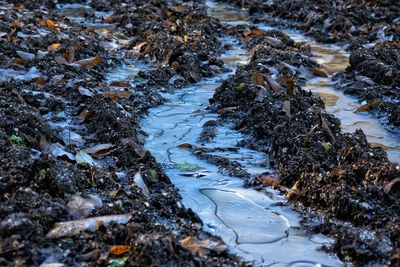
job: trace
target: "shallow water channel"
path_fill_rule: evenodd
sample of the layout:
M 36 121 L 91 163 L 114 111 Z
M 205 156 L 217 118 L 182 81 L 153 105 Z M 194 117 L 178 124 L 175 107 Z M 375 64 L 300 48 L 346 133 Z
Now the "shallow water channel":
M 211 142 L 204 144 L 198 141 L 204 123 L 210 120 L 217 120 L 218 114 L 207 111 L 208 100 L 223 80 L 234 73 L 236 66 L 247 63 L 249 54 L 234 38 L 226 37 L 220 41 L 232 44 L 232 48 L 221 56 L 230 72 L 200 82 L 170 94 L 163 95 L 167 100 L 164 105 L 151 109 L 148 115 L 142 122 L 142 129 L 148 133 L 145 146 L 159 162 L 165 166 L 165 171 L 182 195 L 182 204 L 199 215 L 204 224 L 204 229 L 222 238 L 229 247 L 230 251 L 239 255 L 248 260 L 253 260 L 260 266 L 343 266 L 337 257 L 320 251 L 321 245 L 328 245 L 333 241 L 324 236 L 309 233 L 300 226 L 301 216 L 287 205 L 286 197 L 276 190 L 268 189 L 267 194 L 244 188 L 242 179 L 228 176 L 227 171 L 198 158 L 190 150 L 177 147 L 184 143 L 207 148 L 220 148 L 210 154 L 224 157 L 241 164 L 250 175 L 274 171 L 268 168 L 268 155 L 237 146 L 238 142 L 244 138 L 240 133 L 231 129 L 230 125 L 219 126 L 217 137 Z M 369 141 L 386 148 L 391 160 L 400 161 L 399 137 L 385 130 L 379 122 L 366 113 L 353 113 L 360 104 L 356 100 L 334 89 L 334 85 L 330 78 L 315 77 L 308 73 L 304 73 L 307 84 L 303 87 L 321 95 L 327 105 L 326 110 L 335 114 L 342 122 L 344 131 L 352 131 L 361 127 L 367 134 Z M 280 29 L 297 41 L 305 41 L 310 44 L 317 60 L 330 76 L 336 72 L 344 70 L 348 63 L 348 56 L 342 47 L 320 45 L 295 31 Z M 249 23 L 246 11 L 207 1 L 210 14 L 225 23 L 234 24 Z M 109 80 L 134 80 L 139 70 L 149 68 L 147 64 L 141 65 L 135 61 L 130 65 L 125 65 L 109 73 Z M 62 6 L 67 14 L 76 15 L 74 10 L 83 7 L 80 5 Z M 270 26 L 257 24 L 261 29 L 269 30 Z M 99 13 L 95 17 L 101 17 L 107 15 Z M 97 27 L 96 21 L 90 26 Z M 91 7 L 85 6 L 89 12 Z
M 287 199 L 277 191 L 271 190 L 266 194 L 242 187 L 243 181 L 239 178 L 229 177 L 226 172 L 211 164 L 199 159 L 189 151 L 178 146 L 183 143 L 209 148 L 219 148 L 220 152 L 213 152 L 212 155 L 221 156 L 240 163 L 249 174 L 258 174 L 269 170 L 267 158 L 264 154 L 236 146 L 243 136 L 228 125 L 218 127 L 217 137 L 210 143 L 202 144 L 198 140 L 204 123 L 210 120 L 216 120 L 218 115 L 207 110 L 208 99 L 212 97 L 214 91 L 230 73 L 214 78 L 205 80 L 171 94 L 163 95 L 168 100 L 164 105 L 151 110 L 147 118 L 142 121 L 142 128 L 149 134 L 145 146 L 156 158 L 159 163 L 165 164 L 165 171 L 173 182 L 178 187 L 183 198 L 183 204 L 198 214 L 203 221 L 206 230 L 221 237 L 228 245 L 231 251 L 249 260 L 253 260 L 259 265 L 314 266 L 318 265 L 337 266 L 343 265 L 336 257 L 319 251 L 322 244 L 329 244 L 330 240 L 324 236 L 309 234 L 299 226 L 300 215 L 284 204 Z M 396 135 L 386 131 L 382 125 L 368 114 L 354 112 L 360 105 L 356 100 L 334 89 L 334 85 L 330 77 L 326 78 L 316 77 L 309 73 L 304 73 L 307 84 L 303 87 L 319 95 L 326 101 L 326 111 L 333 113 L 342 121 L 343 130 L 351 132 L 358 128 L 363 129 L 370 142 L 386 148 L 391 160 L 400 161 L 399 139 Z M 294 31 L 284 31 L 296 41 L 305 41 L 309 43 L 318 62 L 330 76 L 345 69 L 348 63 L 348 54 L 341 47 L 321 45 Z M 207 1 L 210 15 L 230 24 L 246 23 L 246 11 Z M 226 38 L 221 41 L 231 43 L 233 48 L 221 56 L 231 73 L 235 72 L 235 66 L 246 63 L 249 54 L 234 39 Z M 256 25 L 265 30 L 272 29 L 267 25 Z M 222 148 L 236 148 L 228 153 Z
M 146 141 L 145 146 L 160 163 L 166 166 L 165 171 L 180 192 L 183 198 L 183 204 L 197 213 L 204 223 L 204 228 L 208 231 L 221 237 L 229 246 L 232 252 L 236 253 L 248 260 L 255 260 L 260 265 L 280 264 L 307 265 L 313 266 L 318 263 L 331 266 L 337 266 L 341 263 L 334 257 L 318 251 L 318 247 L 331 241 L 319 235 L 308 235 L 299 225 L 300 216 L 286 205 L 280 205 L 286 201 L 285 197 L 276 191 L 271 190 L 269 196 L 254 190 L 242 188 L 243 182 L 240 178 L 230 177 L 217 167 L 199 159 L 188 150 L 177 146 L 183 143 L 188 143 L 200 146 L 201 144 L 197 142 L 205 122 L 217 119 L 218 114 L 207 111 L 208 99 L 212 97 L 214 91 L 229 74 L 224 74 L 216 78 L 208 79 L 178 91 L 172 94 L 163 95 L 168 101 L 162 106 L 150 110 L 148 117 L 142 121 L 142 127 L 149 135 Z M 210 148 L 237 148 L 232 152 L 214 152 L 213 155 L 223 156 L 240 163 L 245 167 L 247 172 L 253 174 L 264 172 L 268 170 L 267 160 L 264 154 L 251 150 L 237 147 L 237 143 L 243 138 L 239 132 L 233 130 L 228 125 L 219 127 L 217 137 L 210 143 L 202 146 Z M 231 75 L 235 69 L 233 64 L 244 64 L 248 53 L 237 45 L 233 39 L 224 39 L 233 43 L 233 48 L 225 53 L 222 57 L 226 62 L 230 62 Z
M 280 193 L 272 189 L 266 194 L 250 189 L 243 189 L 243 181 L 239 178 L 227 176 L 226 170 L 220 169 L 216 166 L 199 159 L 187 149 L 177 147 L 184 142 L 194 145 L 209 148 L 219 148 L 219 152 L 211 152 L 212 155 L 221 156 L 240 163 L 249 174 L 259 174 L 269 170 L 267 156 L 261 153 L 245 148 L 237 147 L 237 143 L 244 138 L 240 133 L 231 129 L 230 125 L 219 126 L 217 136 L 211 143 L 201 144 L 198 140 L 204 123 L 211 120 L 217 120 L 218 114 L 207 111 L 208 99 L 212 97 L 214 91 L 228 75 L 233 74 L 237 65 L 246 64 L 248 57 L 248 51 L 243 49 L 234 38 L 225 38 L 221 40 L 232 44 L 232 49 L 225 52 L 221 57 L 231 72 L 223 74 L 215 78 L 207 79 L 178 91 L 173 94 L 164 94 L 167 101 L 164 105 L 150 110 L 148 117 L 142 121 L 142 127 L 149 135 L 144 145 L 160 163 L 165 165 L 165 171 L 180 192 L 183 198 L 183 204 L 197 213 L 204 223 L 205 230 L 221 237 L 228 245 L 231 251 L 249 260 L 255 260 L 257 265 L 315 266 L 319 264 L 330 266 L 339 266 L 343 264 L 334 256 L 326 254 L 318 249 L 324 244 L 328 244 L 332 241 L 323 236 L 310 234 L 300 227 L 300 215 L 284 204 L 287 199 Z M 219 14 L 223 14 L 223 9 Z

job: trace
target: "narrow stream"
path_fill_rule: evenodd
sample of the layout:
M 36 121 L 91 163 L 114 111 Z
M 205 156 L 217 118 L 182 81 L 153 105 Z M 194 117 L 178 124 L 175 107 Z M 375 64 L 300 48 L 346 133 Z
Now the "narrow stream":
M 281 264 L 295 266 L 313 266 L 320 264 L 331 266 L 341 266 L 337 258 L 318 251 L 322 244 L 328 244 L 332 241 L 320 235 L 308 235 L 299 225 L 300 216 L 284 204 L 287 200 L 278 192 L 270 189 L 269 196 L 254 190 L 242 188 L 243 182 L 240 178 L 230 177 L 213 165 L 199 159 L 186 149 L 177 147 L 183 143 L 188 143 L 201 146 L 197 141 L 202 130 L 202 125 L 209 120 L 217 120 L 218 114 L 207 111 L 208 99 L 212 97 L 214 91 L 228 75 L 234 73 L 235 65 L 247 63 L 247 51 L 242 49 L 234 39 L 227 38 L 222 41 L 229 42 L 233 45 L 232 50 L 227 51 L 222 57 L 232 71 L 215 78 L 208 79 L 178 91 L 172 94 L 163 95 L 168 101 L 162 106 L 150 110 L 148 117 L 142 121 L 142 128 L 149 134 L 145 146 L 160 163 L 165 164 L 165 170 L 167 174 L 180 191 L 183 198 L 183 204 L 198 214 L 203 221 L 206 230 L 223 238 L 233 252 L 249 260 L 254 260 L 260 265 Z M 269 170 L 266 155 L 249 149 L 237 147 L 237 143 L 243 138 L 239 132 L 233 130 L 227 125 L 218 127 L 218 134 L 214 141 L 202 147 L 211 148 L 237 148 L 235 152 L 213 152 L 214 155 L 223 156 L 240 163 L 251 174 L 261 173 Z
M 207 148 L 219 148 L 219 152 L 213 152 L 209 154 L 224 157 L 241 164 L 249 174 L 259 174 L 267 171 L 274 172 L 269 168 L 267 155 L 245 148 L 237 147 L 237 143 L 244 138 L 240 133 L 231 129 L 230 125 L 219 126 L 217 137 L 211 142 L 204 145 L 198 141 L 204 122 L 218 119 L 218 115 L 207 110 L 208 100 L 223 80 L 234 73 L 236 66 L 246 64 L 248 60 L 248 51 L 240 46 L 234 38 L 226 37 L 220 41 L 232 44 L 232 48 L 220 56 L 230 71 L 217 77 L 211 78 L 180 90 L 173 94 L 163 94 L 167 101 L 164 105 L 151 109 L 147 118 L 142 121 L 142 129 L 148 133 L 145 146 L 160 163 L 165 165 L 165 171 L 182 195 L 182 205 L 192 209 L 203 220 L 205 230 L 221 237 L 229 247 L 230 251 L 239 255 L 248 260 L 254 260 L 257 266 L 343 266 L 337 257 L 320 251 L 321 246 L 331 244 L 332 240 L 324 236 L 311 234 L 300 227 L 301 216 L 286 204 L 286 197 L 276 190 L 268 189 L 267 194 L 244 188 L 242 179 L 229 176 L 225 170 L 199 159 L 187 149 L 179 148 L 180 144 L 186 143 Z M 342 120 L 344 131 L 353 131 L 357 128 L 362 128 L 367 134 L 369 141 L 386 148 L 391 159 L 400 161 L 399 138 L 387 131 L 367 113 L 353 113 L 359 105 L 357 101 L 335 90 L 330 78 L 318 78 L 306 73 L 307 85 L 303 87 L 323 96 L 327 106 L 326 110 Z M 282 30 L 296 41 L 306 41 L 311 45 L 317 60 L 330 75 L 345 69 L 348 63 L 348 55 L 340 47 L 320 45 L 294 31 Z M 210 15 L 232 25 L 250 22 L 245 19 L 249 16 L 246 11 L 207 1 Z M 133 85 L 138 71 L 152 67 L 135 61 L 109 72 L 108 81 L 133 80 Z M 78 23 L 101 28 L 107 26 L 95 19 L 91 25 L 83 18 L 85 12 L 94 12 L 89 6 L 76 4 L 58 6 L 67 14 Z M 109 14 L 96 12 L 95 17 L 100 18 Z M 256 25 L 264 30 L 272 29 L 267 25 Z M 75 13 L 80 9 L 82 14 Z
M 214 152 L 213 155 L 223 156 L 242 165 L 250 175 L 269 171 L 268 162 L 265 155 L 252 150 L 237 147 L 237 143 L 244 137 L 240 133 L 231 129 L 230 125 L 219 126 L 217 136 L 212 143 L 202 145 L 198 141 L 204 122 L 217 119 L 218 115 L 207 111 L 208 99 L 212 97 L 214 91 L 229 74 L 225 74 L 215 78 L 206 80 L 180 90 L 174 94 L 164 95 L 168 101 L 165 105 L 151 110 L 147 118 L 143 120 L 142 127 L 149 134 L 145 146 L 156 158 L 158 162 L 165 164 L 167 174 L 180 191 L 183 198 L 183 204 L 198 214 L 203 221 L 205 230 L 222 237 L 232 251 L 248 260 L 254 260 L 257 265 L 318 266 L 316 265 L 337 266 L 343 265 L 336 257 L 319 251 L 322 244 L 329 244 L 330 240 L 324 236 L 308 234 L 299 225 L 300 216 L 286 205 L 286 198 L 278 192 L 271 189 L 268 194 L 260 193 L 254 190 L 241 188 L 243 183 L 241 179 L 229 176 L 215 166 L 199 159 L 186 149 L 177 147 L 183 143 L 210 148 L 235 148 L 235 152 Z M 400 161 L 398 137 L 385 130 L 380 123 L 368 114 L 353 113 L 359 105 L 357 100 L 336 91 L 330 77 L 322 78 L 306 73 L 307 83 L 305 87 L 323 98 L 327 105 L 327 111 L 335 114 L 342 122 L 344 131 L 353 131 L 357 128 L 361 128 L 366 132 L 369 141 L 386 148 L 391 159 Z M 320 45 L 294 31 L 284 31 L 296 41 L 307 41 L 311 46 L 316 59 L 330 76 L 345 69 L 348 63 L 348 54 L 340 47 Z M 247 15 L 245 11 L 231 8 L 225 5 L 208 2 L 210 15 L 232 25 L 241 24 Z M 227 67 L 231 69 L 231 75 L 235 70 L 235 66 L 246 63 L 249 54 L 234 39 L 226 38 L 221 41 L 231 43 L 233 48 L 221 56 Z M 265 30 L 272 29 L 268 25 L 256 25 Z

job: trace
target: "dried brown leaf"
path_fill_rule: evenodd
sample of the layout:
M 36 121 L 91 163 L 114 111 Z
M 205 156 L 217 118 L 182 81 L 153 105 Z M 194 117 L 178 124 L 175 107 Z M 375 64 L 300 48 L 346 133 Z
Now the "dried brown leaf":
M 332 142 L 332 143 L 336 143 L 336 140 L 333 134 L 328 125 L 328 124 L 323 116 L 322 117 L 321 109 L 318 109 L 317 111 L 318 117 L 318 121 L 319 127 L 323 129 L 325 133 L 325 134 L 329 136 Z
M 14 20 L 13 20 L 10 26 L 12 28 L 22 27 L 23 25 L 23 24 L 20 20 L 16 19 Z
M 17 59 L 12 60 L 11 64 L 16 65 L 26 65 L 28 62 L 28 60 L 20 58 L 15 58 Z
M 103 92 L 103 96 L 110 98 L 111 98 L 111 100 L 115 102 L 116 101 L 119 99 L 123 98 L 124 99 L 129 99 L 131 97 L 132 93 L 133 92 L 127 91 L 113 91 L 104 93 Z
M 227 246 L 219 242 L 212 241 L 208 239 L 204 240 L 200 240 L 196 237 L 193 237 L 189 236 L 184 239 L 180 241 L 181 246 L 190 251 L 194 254 L 196 254 L 200 256 L 204 256 L 209 255 L 210 251 L 214 251 L 218 253 L 219 254 L 226 250 Z
M 252 74 L 251 79 L 251 80 L 254 84 L 262 86 L 264 83 L 264 78 L 262 74 L 261 74 L 257 71 L 256 71 Z
M 108 15 L 110 16 L 107 16 L 103 18 L 103 22 L 108 23 L 109 23 L 115 20 L 117 18 L 113 15 Z
M 101 157 L 107 155 L 113 151 L 114 149 L 114 145 L 112 144 L 99 144 L 89 148 L 88 148 L 81 150 L 89 154 L 90 154 L 95 157 Z
M 265 36 L 266 32 L 260 29 L 256 28 L 254 29 L 253 29 L 249 31 L 247 31 L 243 33 L 244 37 L 246 37 L 246 38 L 250 36 Z
M 308 69 L 310 70 L 309 71 L 315 75 L 321 77 L 328 77 L 328 74 L 324 71 L 320 69 L 313 67 Z
M 95 111 L 93 110 L 83 110 L 78 116 L 78 122 L 82 123 L 86 121 L 88 119 L 95 114 Z
M 290 101 L 284 101 L 283 103 L 283 107 L 282 107 L 285 112 L 287 117 L 290 118 L 291 114 L 290 107 Z
M 79 65 L 81 67 L 85 67 L 90 68 L 95 66 L 101 63 L 102 61 L 101 57 L 97 56 L 95 57 L 94 57 L 77 61 L 71 64 L 75 65 Z
M 54 31 L 58 32 L 59 31 L 56 27 L 56 22 L 52 20 L 47 19 L 43 19 L 39 21 L 39 24 L 44 27 L 46 27 L 51 30 Z
M 266 175 L 262 175 L 256 178 L 264 185 L 275 187 L 278 187 L 280 185 L 280 181 L 277 179 L 271 176 Z
M 237 107 L 227 107 L 225 108 L 219 109 L 217 112 L 217 113 L 222 114 L 233 111 L 239 108 Z
M 292 79 L 288 79 L 287 84 L 287 94 L 290 96 L 294 96 L 294 80 Z
M 132 86 L 127 82 L 121 81 L 115 81 L 111 83 L 110 82 L 110 86 L 120 87 L 129 88 Z
M 127 253 L 131 251 L 131 246 L 127 245 L 115 245 L 110 248 L 110 254 L 114 256 L 115 256 L 121 255 Z
M 376 99 L 371 102 L 361 106 L 357 108 L 355 112 L 363 112 L 371 110 L 381 104 L 382 101 L 378 99 Z
M 59 43 L 54 43 L 49 46 L 48 47 L 48 51 L 55 52 L 60 50 L 61 46 L 61 44 Z
M 80 48 L 80 44 L 76 44 L 78 45 L 75 45 L 69 48 L 64 54 L 64 59 L 69 63 L 71 63 L 75 61 L 75 55 L 76 51 Z
M 35 78 L 35 82 L 39 85 L 41 86 L 45 86 L 47 83 L 44 77 L 37 77 L 39 78 Z
M 60 56 L 56 56 L 54 59 L 58 64 L 63 65 L 70 65 L 65 58 Z
M 393 180 L 386 184 L 384 188 L 384 192 L 387 194 L 394 191 L 400 191 L 400 177 L 394 179 Z
M 177 147 L 181 148 L 190 149 L 193 147 L 191 144 L 187 143 L 184 143 L 177 146 Z

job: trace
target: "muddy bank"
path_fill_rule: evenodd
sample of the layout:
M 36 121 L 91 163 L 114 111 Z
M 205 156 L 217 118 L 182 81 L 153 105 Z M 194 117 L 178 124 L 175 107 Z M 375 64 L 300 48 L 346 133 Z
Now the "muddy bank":
M 78 20 L 63 14 L 52 1 L 34 2 L 24 1 L 16 3 L 2 1 L 0 5 L 1 70 L 0 95 L 0 200 L 0 266 L 37 266 L 41 264 L 61 263 L 66 265 L 94 266 L 193 265 L 197 266 L 222 265 L 234 266 L 242 264 L 238 259 L 228 254 L 222 241 L 201 231 L 201 223 L 194 213 L 181 207 L 179 195 L 154 159 L 143 147 L 143 134 L 138 123 L 149 107 L 163 102 L 158 92 L 194 82 L 205 76 L 210 76 L 222 70 L 222 64 L 212 56 L 220 50 L 217 38 L 219 26 L 216 21 L 206 16 L 201 3 L 185 6 L 165 1 L 132 1 L 122 2 L 94 1 Z M 138 74 L 135 80 L 108 80 L 107 73 L 122 65 L 131 64 L 138 59 L 151 63 L 155 69 Z
M 274 177 L 261 176 L 247 181 L 248 185 L 260 189 L 266 186 L 275 186 L 285 191 L 291 201 L 304 209 L 307 218 L 304 222 L 315 230 L 332 236 L 335 240 L 335 244 L 330 250 L 334 251 L 344 260 L 358 265 L 371 264 L 386 264 L 395 266 L 399 264 L 399 208 L 398 204 L 400 167 L 388 161 L 386 154 L 382 149 L 370 147 L 363 132 L 359 130 L 352 134 L 341 133 L 339 120 L 325 112 L 323 101 L 318 97 L 302 89 L 304 71 L 318 76 L 324 74 L 309 55 L 304 44 L 297 44 L 281 33 L 273 32 L 264 32 L 258 29 L 245 29 L 241 26 L 233 30 L 253 52 L 250 63 L 238 69 L 235 75 L 224 82 L 218 89 L 210 101 L 214 110 L 222 114 L 220 119 L 234 121 L 237 129 L 249 135 L 251 139 L 241 144 L 270 153 L 272 162 L 280 177 L 278 182 Z

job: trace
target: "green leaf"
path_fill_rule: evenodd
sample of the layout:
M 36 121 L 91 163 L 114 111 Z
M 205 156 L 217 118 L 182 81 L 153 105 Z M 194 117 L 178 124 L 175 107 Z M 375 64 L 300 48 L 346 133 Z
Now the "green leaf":
M 42 178 L 43 177 L 46 175 L 46 171 L 48 170 L 44 169 L 40 169 L 39 174 Z
M 22 138 L 18 136 L 13 134 L 14 135 L 11 135 L 8 139 L 9 141 L 15 144 L 22 144 L 23 142 Z
M 189 163 L 185 161 L 186 162 L 182 163 L 176 164 L 176 167 L 181 171 L 187 172 L 191 172 L 199 170 L 199 167 L 195 164 Z
M 323 149 L 324 147 L 325 152 L 328 152 L 331 146 L 332 145 L 328 142 L 327 144 L 327 142 L 323 142 L 322 145 Z
M 126 265 L 128 258 L 128 256 L 124 256 L 126 257 L 116 258 L 110 259 L 107 266 L 110 267 L 124 267 Z
M 150 173 L 152 183 L 153 182 L 158 182 L 158 175 L 156 171 L 155 170 L 151 170 Z

